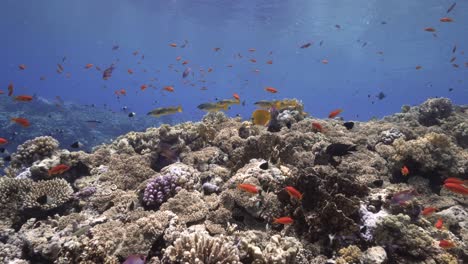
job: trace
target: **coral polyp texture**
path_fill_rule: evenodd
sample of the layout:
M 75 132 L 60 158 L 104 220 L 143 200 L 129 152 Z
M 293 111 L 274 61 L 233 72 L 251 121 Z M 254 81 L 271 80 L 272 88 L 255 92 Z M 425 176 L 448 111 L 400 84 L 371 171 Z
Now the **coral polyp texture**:
M 338 119 L 321 120 L 304 114 L 302 104 L 293 109 L 280 109 L 273 127 L 259 126 L 239 118 L 230 118 L 219 112 L 207 114 L 201 121 L 154 127 L 142 132 L 131 132 L 88 152 L 61 149 L 58 141 L 49 136 L 31 139 L 20 145 L 4 169 L 6 175 L 0 178 L 0 263 L 191 263 L 195 264 L 244 263 L 300 263 L 466 263 L 468 259 L 468 160 L 467 141 L 468 107 L 454 105 L 446 98 L 429 99 L 419 106 L 404 107 L 403 112 L 368 122 L 356 122 L 351 126 Z M 69 168 L 62 173 L 50 174 L 49 169 L 61 164 Z M 323 128 L 319 130 L 311 124 L 319 122 Z

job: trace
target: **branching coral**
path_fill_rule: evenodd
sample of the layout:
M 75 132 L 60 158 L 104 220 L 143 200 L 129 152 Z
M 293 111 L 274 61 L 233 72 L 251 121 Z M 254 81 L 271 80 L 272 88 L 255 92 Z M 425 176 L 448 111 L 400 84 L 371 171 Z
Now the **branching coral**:
M 169 263 L 181 263 L 204 264 L 240 264 L 239 257 L 239 253 L 237 247 L 223 237 L 215 238 L 208 235 L 197 233 L 185 234 L 175 241 L 173 246 L 169 246 L 165 251 L 163 261 L 167 261 Z

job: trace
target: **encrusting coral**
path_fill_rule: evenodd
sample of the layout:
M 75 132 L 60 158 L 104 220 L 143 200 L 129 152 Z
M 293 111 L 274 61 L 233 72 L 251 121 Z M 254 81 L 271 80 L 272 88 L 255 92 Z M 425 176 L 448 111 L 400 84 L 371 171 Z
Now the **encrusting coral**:
M 468 168 L 466 125 L 468 118 L 465 108 L 452 105 L 446 98 L 431 99 L 419 106 L 406 107 L 404 112 L 376 120 L 345 125 L 341 119 L 322 120 L 305 115 L 302 104 L 277 110 L 274 128 L 258 126 L 238 118 L 230 118 L 220 112 L 206 114 L 201 122 L 188 122 L 172 126 L 166 125 L 120 136 L 110 143 L 96 147 L 91 153 L 59 149 L 58 142 L 51 137 L 40 137 L 27 141 L 18 148 L 0 181 L 0 263 L 122 263 L 126 260 L 137 260 L 144 263 L 251 263 L 259 264 L 354 263 L 463 263 L 468 257 L 468 228 L 466 202 L 462 193 L 456 193 L 444 186 L 444 180 L 466 181 Z M 71 167 L 65 173 L 49 175 L 48 170 L 59 163 Z M 439 230 L 435 225 L 439 218 L 444 221 Z M 422 213 L 426 208 L 436 208 L 433 213 Z M 314 128 L 311 123 L 319 123 L 324 129 Z

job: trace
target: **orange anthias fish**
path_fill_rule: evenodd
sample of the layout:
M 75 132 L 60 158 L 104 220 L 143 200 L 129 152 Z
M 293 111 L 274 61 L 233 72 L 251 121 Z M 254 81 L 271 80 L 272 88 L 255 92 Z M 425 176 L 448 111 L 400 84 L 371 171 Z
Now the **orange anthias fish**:
M 257 186 L 250 184 L 239 184 L 238 183 L 237 188 L 242 190 L 253 194 L 258 194 L 259 192 L 259 188 L 258 190 Z
M 250 59 L 249 61 L 253 63 L 256 63 L 257 62 L 256 59 Z
M 32 101 L 33 97 L 29 95 L 20 95 L 16 96 L 14 100 L 16 101 L 27 102 Z
M 452 248 L 456 246 L 455 243 L 451 242 L 453 241 L 445 240 L 440 240 L 439 242 L 439 246 L 442 248 L 447 249 Z
M 64 164 L 60 164 L 48 170 L 48 174 L 49 176 L 54 175 L 61 174 L 69 170 L 70 168 L 70 167 Z
M 401 169 L 401 174 L 404 176 L 408 176 L 409 174 L 409 169 L 405 166 L 404 165 Z
M 293 223 L 295 221 L 290 217 L 282 217 L 274 219 L 274 223 L 286 225 L 289 225 Z
M 435 32 L 436 31 L 435 28 L 429 27 L 424 28 L 425 31 L 430 32 Z
M 271 93 L 276 93 L 279 91 L 275 88 L 271 87 L 266 87 L 264 90 Z
M 175 43 L 170 43 L 169 46 L 173 47 L 177 47 L 177 44 Z
M 15 117 L 17 118 L 11 118 L 11 121 L 16 123 L 22 126 L 23 127 L 28 127 L 30 126 L 30 122 L 27 119 L 19 117 Z
M 128 69 L 127 71 L 129 74 L 133 74 L 134 73 L 132 69 Z
M 452 183 L 448 182 L 450 183 L 445 183 L 444 186 L 447 189 L 451 191 L 459 194 L 468 195 L 468 188 L 461 184 Z
M 418 65 L 414 68 L 417 70 L 423 69 L 422 68 L 422 66 Z
M 272 63 L 273 65 L 273 61 L 271 60 L 267 61 L 266 63 L 271 65 Z
M 190 62 L 187 60 L 186 60 L 182 62 L 182 65 L 186 65 Z
M 179 61 L 183 58 L 181 56 L 177 56 L 176 59 L 176 61 Z
M 337 109 L 335 110 L 334 110 L 330 112 L 328 117 L 331 118 L 333 118 L 337 116 L 344 111 L 341 109 Z
M 320 62 L 322 62 L 322 64 L 327 64 L 330 62 L 326 59 L 324 59 Z
M 233 96 L 236 100 L 240 100 L 240 96 L 236 93 L 234 93 Z
M 221 48 L 217 47 L 212 49 L 216 52 L 220 50 L 220 49 Z
M 452 177 L 447 178 L 444 182 L 444 183 L 448 183 L 463 184 L 468 184 L 468 180 L 463 180 L 458 178 Z
M 9 141 L 4 138 L 0 138 L 0 145 L 3 145 L 9 143 L 7 142 Z
M 319 132 L 323 132 L 323 127 L 320 123 L 316 122 L 312 122 L 312 125 L 313 129 Z
M 172 86 L 165 86 L 163 89 L 166 91 L 170 92 L 174 92 L 174 87 Z
M 211 67 L 207 69 L 207 72 L 212 72 L 213 70 Z
M 257 50 L 255 48 L 251 48 L 247 50 L 250 52 L 255 52 Z
M 303 196 L 298 190 L 291 186 L 286 186 L 285 189 L 291 197 L 296 198 L 294 199 L 302 200 L 302 196 Z
M 11 82 L 8 86 L 8 96 L 12 96 L 14 88 L 13 84 Z
M 91 64 L 86 64 L 84 68 L 87 69 L 89 69 L 93 67 L 94 65 L 90 63 Z
M 26 65 L 25 64 L 21 64 L 17 67 L 21 70 L 25 70 L 26 69 Z
M 426 216 L 430 215 L 436 211 L 438 209 L 434 207 L 426 207 L 428 208 L 424 208 L 423 212 L 422 210 L 422 215 Z
M 434 226 L 438 229 L 440 230 L 443 226 L 443 220 L 440 218 L 439 218 Z
M 440 22 L 453 22 L 453 19 L 449 17 L 442 17 L 440 20 Z
M 145 84 L 144 84 L 140 86 L 140 89 L 143 91 L 149 87 Z

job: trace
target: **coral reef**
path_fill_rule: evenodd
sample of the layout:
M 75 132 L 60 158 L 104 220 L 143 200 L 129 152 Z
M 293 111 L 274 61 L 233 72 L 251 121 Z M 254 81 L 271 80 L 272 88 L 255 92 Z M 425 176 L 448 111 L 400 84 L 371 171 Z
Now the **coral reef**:
M 460 107 L 452 105 L 448 99 L 437 98 L 380 120 L 358 122 L 350 129 L 339 119 L 320 120 L 306 115 L 301 104 L 279 110 L 275 129 L 255 125 L 239 118 L 230 118 L 220 112 L 209 113 L 201 121 L 154 127 L 142 132 L 130 132 L 96 148 L 91 152 L 65 150 L 53 137 L 39 137 L 27 141 L 18 147 L 0 180 L 0 263 L 121 263 L 130 258 L 149 263 L 298 263 L 462 263 L 468 261 L 468 214 L 466 196 L 443 187 L 444 179 L 456 177 L 465 182 L 468 176 L 467 127 L 468 114 Z M 49 175 L 47 170 L 59 164 L 65 164 L 71 168 L 62 174 Z M 324 128 L 320 131 L 313 128 L 311 122 L 319 122 Z M 437 208 L 432 214 L 421 214 L 428 207 Z M 444 226 L 436 229 L 435 224 L 440 218 Z M 410 171 L 403 175 L 403 165 Z M 278 221 L 287 217 L 287 222 Z

